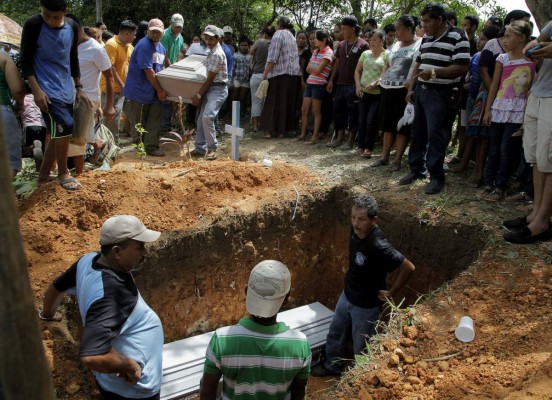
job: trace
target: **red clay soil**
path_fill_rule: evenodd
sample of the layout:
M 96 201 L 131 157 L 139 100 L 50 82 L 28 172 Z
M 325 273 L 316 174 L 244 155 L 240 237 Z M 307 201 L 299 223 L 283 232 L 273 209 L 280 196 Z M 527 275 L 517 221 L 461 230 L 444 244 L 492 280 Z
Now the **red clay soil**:
M 507 246 L 497 240 L 499 232 L 491 232 L 489 245 L 477 262 L 447 287 L 417 308 L 414 328 L 409 328 L 401 335 L 389 336 L 375 352 L 373 361 L 349 374 L 336 389 L 325 389 L 336 381 L 310 379 L 308 399 L 419 399 L 552 399 L 552 269 L 540 246 Z M 166 231 L 208 226 L 213 219 L 239 212 L 252 212 L 267 204 L 296 199 L 294 187 L 302 193 L 313 192 L 321 188 L 321 177 L 307 168 L 277 160 L 272 168 L 265 168 L 254 162 L 235 163 L 227 160 L 206 161 L 178 161 L 154 164 L 142 163 L 133 155 L 128 155 L 109 172 L 91 172 L 80 178 L 84 189 L 76 192 L 67 192 L 54 182 L 44 186 L 20 204 L 20 221 L 37 308 L 47 285 L 81 255 L 97 248 L 100 225 L 108 217 L 122 212 L 139 216 L 150 228 Z M 62 323 L 42 323 L 44 344 L 59 398 L 90 399 L 95 391 L 83 376 L 88 376 L 78 359 L 78 344 L 67 325 Z M 387 188 L 377 194 L 388 203 L 407 204 L 413 215 L 428 206 L 410 191 Z M 475 320 L 477 338 L 465 346 L 454 338 L 454 330 L 459 318 L 467 313 Z M 479 217 L 476 204 L 469 203 L 467 207 L 448 210 L 438 217 L 452 222 Z

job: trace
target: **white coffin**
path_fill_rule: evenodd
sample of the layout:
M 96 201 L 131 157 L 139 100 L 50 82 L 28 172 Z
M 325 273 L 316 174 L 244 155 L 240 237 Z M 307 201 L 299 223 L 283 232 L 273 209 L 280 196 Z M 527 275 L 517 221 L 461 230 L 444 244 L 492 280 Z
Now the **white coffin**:
M 180 96 L 184 102 L 189 103 L 196 94 L 206 79 L 207 75 L 205 64 L 206 57 L 201 55 L 191 55 L 163 70 L 156 74 L 157 79 L 161 86 L 168 94 L 169 100 L 177 100 Z

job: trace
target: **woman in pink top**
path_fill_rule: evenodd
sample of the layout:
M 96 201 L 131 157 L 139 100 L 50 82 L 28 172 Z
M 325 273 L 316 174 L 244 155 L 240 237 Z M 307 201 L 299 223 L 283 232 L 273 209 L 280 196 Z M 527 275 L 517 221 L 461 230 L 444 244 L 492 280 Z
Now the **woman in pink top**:
M 329 76 L 332 68 L 333 60 L 332 40 L 328 32 L 324 30 L 316 30 L 314 42 L 316 48 L 307 66 L 306 71 L 310 74 L 307 80 L 302 104 L 301 135 L 296 139 L 304 141 L 307 131 L 309 112 L 312 104 L 312 110 L 314 117 L 314 132 L 311 139 L 306 143 L 312 145 L 318 143 L 318 137 L 322 119 L 321 108 Z

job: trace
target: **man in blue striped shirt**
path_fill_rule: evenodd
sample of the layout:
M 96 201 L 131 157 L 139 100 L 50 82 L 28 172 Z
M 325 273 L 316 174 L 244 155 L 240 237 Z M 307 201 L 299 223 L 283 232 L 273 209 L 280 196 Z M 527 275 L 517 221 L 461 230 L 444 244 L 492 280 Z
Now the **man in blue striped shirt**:
M 443 167 L 447 143 L 445 125 L 453 90 L 459 83 L 461 78 L 467 71 L 470 62 L 469 43 L 463 31 L 450 25 L 447 21 L 444 5 L 437 3 L 428 3 L 422 11 L 422 23 L 427 35 L 423 40 L 414 67 L 413 78 L 409 85 L 407 101 L 414 104 L 415 110 L 415 115 L 411 130 L 412 138 L 409 153 L 409 163 L 411 172 L 399 181 L 399 185 L 406 185 L 425 177 L 427 171 L 431 180 L 425 187 L 425 194 L 437 194 L 444 188 L 445 176 Z
M 246 297 L 246 307 L 251 317 L 241 319 L 238 324 L 217 329 L 207 349 L 204 373 L 201 384 L 200 400 L 215 400 L 217 392 L 218 382 L 223 376 L 222 400 L 248 400 L 252 399 L 271 400 L 304 400 L 307 381 L 310 371 L 311 351 L 305 335 L 299 331 L 291 329 L 282 322 L 276 322 L 277 313 L 288 297 L 291 286 L 291 275 L 286 266 L 278 261 L 266 259 L 253 268 L 249 278 Z

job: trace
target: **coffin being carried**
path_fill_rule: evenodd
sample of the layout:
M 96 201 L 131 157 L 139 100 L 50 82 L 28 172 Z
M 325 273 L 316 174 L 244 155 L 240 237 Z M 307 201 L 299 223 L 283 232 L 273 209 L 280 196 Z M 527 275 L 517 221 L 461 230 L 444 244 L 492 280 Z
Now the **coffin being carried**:
M 161 86 L 168 94 L 168 100 L 178 101 L 180 97 L 184 103 L 191 103 L 192 99 L 201 87 L 207 76 L 207 72 L 205 64 L 206 57 L 202 55 L 191 55 L 163 70 L 156 74 L 157 79 Z

